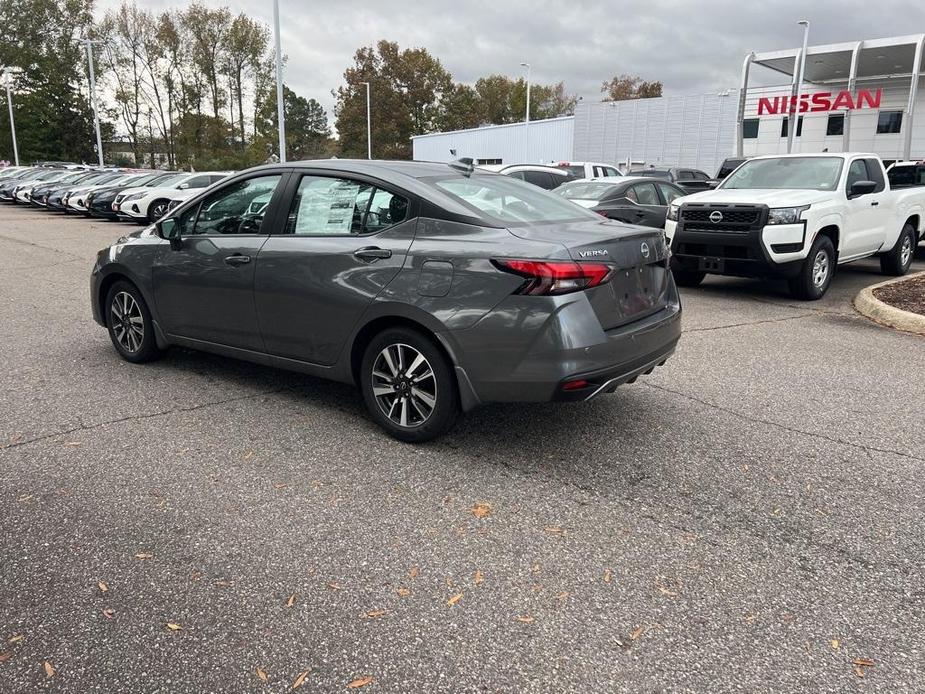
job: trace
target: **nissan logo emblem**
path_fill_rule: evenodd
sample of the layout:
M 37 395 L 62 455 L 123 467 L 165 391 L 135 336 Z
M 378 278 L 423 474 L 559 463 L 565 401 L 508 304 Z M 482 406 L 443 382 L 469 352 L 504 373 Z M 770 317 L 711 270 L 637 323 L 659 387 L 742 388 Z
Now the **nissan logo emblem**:
M 712 212 L 709 216 L 710 221 L 715 224 L 722 222 L 723 218 L 723 214 L 718 210 Z
M 647 243 L 643 242 L 641 245 L 641 253 L 644 258 L 648 258 L 650 254 L 650 249 Z

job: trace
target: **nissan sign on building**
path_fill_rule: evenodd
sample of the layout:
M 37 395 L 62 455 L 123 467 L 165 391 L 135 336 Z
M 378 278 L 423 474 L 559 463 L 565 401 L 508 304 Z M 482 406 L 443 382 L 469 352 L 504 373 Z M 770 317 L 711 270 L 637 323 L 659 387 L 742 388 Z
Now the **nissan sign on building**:
M 726 157 L 807 152 L 860 150 L 879 154 L 887 162 L 900 159 L 925 159 L 925 98 L 918 88 L 923 70 L 925 34 L 808 47 L 805 65 L 805 77 L 799 90 L 795 76 L 800 60 L 800 48 L 749 54 L 743 63 L 739 88 L 720 89 L 709 93 L 671 94 L 658 98 L 603 102 L 588 97 L 578 103 L 574 116 L 530 123 L 529 132 L 521 123 L 418 136 L 413 139 L 415 159 L 446 160 L 467 156 L 479 163 L 503 164 L 556 162 L 564 160 L 612 163 L 625 170 L 647 167 L 691 167 L 713 174 Z M 790 120 L 796 115 L 796 130 L 790 138 Z

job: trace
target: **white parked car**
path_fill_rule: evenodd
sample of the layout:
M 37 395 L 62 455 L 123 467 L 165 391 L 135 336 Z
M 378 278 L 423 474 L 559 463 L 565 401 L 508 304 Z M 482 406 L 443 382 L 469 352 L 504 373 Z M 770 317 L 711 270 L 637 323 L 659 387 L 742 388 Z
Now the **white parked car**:
M 715 189 L 690 195 L 670 204 L 665 230 L 672 247 L 672 267 L 677 283 L 685 287 L 699 284 L 707 274 L 759 277 L 780 277 L 788 280 L 792 295 L 807 301 L 823 297 L 838 265 L 871 256 L 879 257 L 882 273 L 901 276 L 909 271 L 916 245 L 925 232 L 925 186 L 899 182 L 899 173 L 888 175 L 878 155 L 863 153 L 825 153 L 757 157 L 744 162 Z
M 532 164 L 516 164 L 512 165 L 483 165 L 478 168 L 510 176 L 548 190 L 552 190 L 565 183 L 575 180 L 575 176 L 563 169 L 544 165 Z
M 618 177 L 624 175 L 616 166 L 598 162 L 576 162 L 562 161 L 550 164 L 550 165 L 567 171 L 579 179 L 599 178 L 610 177 Z
M 87 214 L 86 195 L 98 189 L 112 185 L 118 185 L 122 183 L 129 182 L 137 178 L 138 174 L 123 173 L 117 172 L 104 173 L 97 178 L 89 180 L 75 188 L 68 191 L 63 201 L 68 211 L 74 211 Z
M 167 213 L 171 197 L 180 191 L 191 190 L 199 191 L 225 178 L 233 173 L 228 171 L 182 173 L 159 183 L 158 187 L 131 188 L 121 191 L 113 203 L 112 208 L 120 217 L 140 222 L 154 223 Z

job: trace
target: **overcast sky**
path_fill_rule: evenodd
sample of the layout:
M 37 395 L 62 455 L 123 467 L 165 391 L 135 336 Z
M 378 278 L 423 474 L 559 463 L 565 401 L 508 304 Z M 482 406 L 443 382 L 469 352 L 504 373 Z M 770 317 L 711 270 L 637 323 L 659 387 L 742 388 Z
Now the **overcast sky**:
M 586 99 L 600 99 L 600 83 L 618 73 L 637 74 L 648 80 L 662 80 L 666 94 L 701 93 L 737 86 L 745 53 L 796 47 L 803 38 L 797 20 L 811 20 L 810 45 L 925 32 L 925 0 L 773 0 L 759 4 L 753 0 L 703 0 L 626 2 L 622 0 L 340 0 L 332 1 L 280 0 L 283 52 L 290 57 L 284 79 L 298 94 L 321 101 L 333 122 L 331 90 L 338 87 L 357 47 L 384 39 L 396 41 L 403 47 L 426 47 L 458 81 L 473 82 L 481 76 L 496 73 L 522 75 L 521 61 L 532 63 L 534 83 L 565 82 L 567 90 Z M 223 6 L 263 20 L 272 28 L 271 0 L 202 0 L 207 6 Z M 137 0 L 140 6 L 155 11 L 187 4 L 168 0 Z M 98 13 L 118 5 L 120 0 L 98 0 Z

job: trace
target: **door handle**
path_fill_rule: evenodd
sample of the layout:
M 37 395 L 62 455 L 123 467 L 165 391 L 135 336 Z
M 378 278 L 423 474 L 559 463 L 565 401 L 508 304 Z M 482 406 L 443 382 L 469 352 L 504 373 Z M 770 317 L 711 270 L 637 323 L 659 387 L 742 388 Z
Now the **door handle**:
M 224 261 L 227 264 L 233 266 L 244 265 L 250 263 L 251 259 L 250 257 L 242 254 L 235 254 L 225 258 Z
M 879 206 L 880 203 L 877 201 L 873 201 L 872 203 L 871 201 L 871 206 L 876 207 L 874 206 Z
M 356 250 L 353 254 L 358 259 L 366 261 L 374 261 L 380 259 L 389 259 L 392 255 L 391 250 L 374 247 L 367 247 Z

